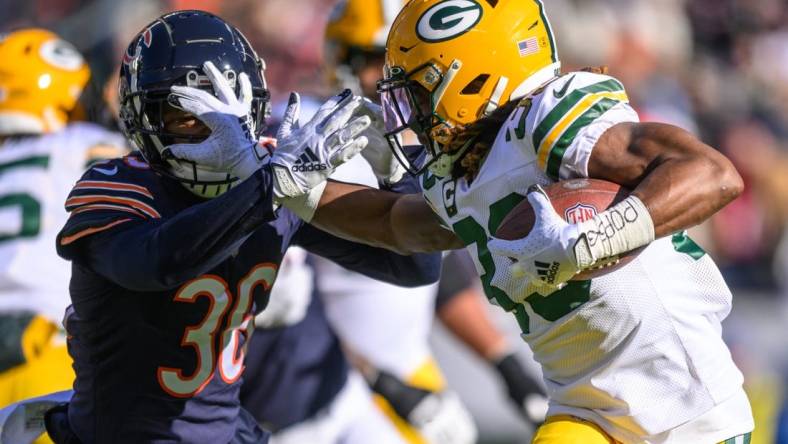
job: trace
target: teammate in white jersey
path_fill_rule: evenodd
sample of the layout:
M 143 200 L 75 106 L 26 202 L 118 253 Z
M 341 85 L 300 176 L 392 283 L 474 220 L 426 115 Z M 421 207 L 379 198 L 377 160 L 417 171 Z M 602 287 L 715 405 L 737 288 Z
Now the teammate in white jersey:
M 70 388 L 74 373 L 59 331 L 65 308 L 70 302 L 68 292 L 70 265 L 55 254 L 55 236 L 67 219 L 63 204 L 69 191 L 91 160 L 118 155 L 124 143 L 119 136 L 88 123 L 67 123 L 82 110 L 79 99 L 90 77 L 90 71 L 82 56 L 69 44 L 48 31 L 36 29 L 24 29 L 0 37 L 0 328 L 4 337 L 0 349 L 0 407 L 22 399 Z
M 411 0 L 395 20 L 387 44 L 385 79 L 380 83 L 389 143 L 410 171 L 421 176 L 426 202 L 412 195 L 401 196 L 352 185 L 328 182 L 321 197 L 321 213 L 310 222 L 330 232 L 404 253 L 465 246 L 474 258 L 488 297 L 516 317 L 543 371 L 551 402 L 546 423 L 536 432 L 533 443 L 690 443 L 747 442 L 754 425 L 741 377 L 721 336 L 721 322 L 731 309 L 731 295 L 713 261 L 682 231 L 709 217 L 742 193 L 742 179 L 724 156 L 682 129 L 664 124 L 639 122 L 619 81 L 599 73 L 577 72 L 561 75 L 554 39 L 541 1 Z M 583 223 L 569 225 L 557 215 L 537 185 L 565 179 L 586 177 L 613 181 L 633 190 L 629 198 Z M 491 238 L 510 209 L 527 197 L 536 210 L 537 223 L 525 239 L 508 242 Z M 645 250 L 629 264 L 593 281 L 569 281 L 584 268 L 645 245 Z M 557 270 L 549 281 L 539 280 L 535 262 L 547 262 Z M 402 147 L 399 136 L 409 131 L 418 135 L 421 147 Z M 354 226 L 342 226 L 330 218 L 352 213 Z M 611 217 L 623 223 L 611 227 Z

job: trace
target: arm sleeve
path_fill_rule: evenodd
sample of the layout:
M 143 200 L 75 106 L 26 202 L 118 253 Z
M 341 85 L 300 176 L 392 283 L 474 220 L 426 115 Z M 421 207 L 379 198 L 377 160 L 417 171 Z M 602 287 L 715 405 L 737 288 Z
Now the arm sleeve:
M 609 76 L 584 72 L 570 73 L 550 84 L 533 102 L 531 110 L 527 112 L 527 125 L 532 147 L 536 155 L 539 168 L 554 180 L 563 180 L 587 176 L 587 165 L 592 151 L 599 139 L 606 130 L 619 123 L 639 121 L 638 115 L 629 104 L 629 99 L 621 82 Z M 521 118 L 526 119 L 525 112 Z
M 444 305 L 469 288 L 474 288 L 478 285 L 479 277 L 472 260 L 467 251 L 463 249 L 450 252 L 443 260 L 442 270 L 443 270 L 436 298 L 436 311 L 441 309 Z
M 343 267 L 377 280 L 404 287 L 414 287 L 426 285 L 436 282 L 440 275 L 441 253 L 419 254 L 405 256 L 383 249 L 356 243 L 336 237 L 305 223 L 294 237 L 294 243 L 299 245 L 313 253 L 331 260 Z
M 416 194 L 421 193 L 421 186 L 419 182 L 419 178 L 408 174 L 402 179 L 398 182 L 391 184 L 380 184 L 381 189 L 393 192 L 400 194 Z
M 74 210 L 66 226 L 58 236 L 58 253 L 63 257 L 86 266 L 109 280 L 125 288 L 142 291 L 157 291 L 176 287 L 189 279 L 209 271 L 228 257 L 262 224 L 275 218 L 272 205 L 271 178 L 270 170 L 263 168 L 259 172 L 221 196 L 192 206 L 169 218 L 155 217 L 143 217 L 134 213 L 117 209 Z

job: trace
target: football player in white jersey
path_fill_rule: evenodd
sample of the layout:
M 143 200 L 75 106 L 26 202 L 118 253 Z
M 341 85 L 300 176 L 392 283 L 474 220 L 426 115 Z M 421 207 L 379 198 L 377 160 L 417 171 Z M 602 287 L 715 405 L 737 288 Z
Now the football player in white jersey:
M 90 72 L 87 64 L 75 48 L 52 33 L 41 29 L 22 29 L 0 37 L 0 329 L 4 338 L 0 346 L 0 408 L 18 400 L 70 388 L 74 377 L 64 341 L 60 334 L 60 324 L 65 308 L 70 302 L 68 292 L 70 265 L 55 254 L 55 236 L 67 219 L 63 204 L 69 191 L 91 160 L 119 155 L 124 145 L 122 138 L 99 127 L 88 123 L 68 123 L 84 110 L 79 99 L 89 80 Z
M 639 123 L 620 81 L 596 72 L 561 73 L 555 42 L 543 6 L 539 1 L 416 0 L 408 3 L 395 21 L 387 43 L 385 79 L 380 84 L 390 144 L 409 169 L 422 177 L 423 195 L 444 226 L 456 234 L 475 258 L 488 298 L 514 314 L 543 371 L 551 400 L 548 420 L 533 439 L 537 443 L 717 442 L 732 439 L 745 440 L 753 427 L 749 404 L 741 386 L 742 378 L 720 336 L 720 324 L 731 308 L 731 295 L 712 260 L 682 230 L 703 221 L 742 192 L 742 181 L 727 159 L 680 128 L 654 123 Z M 572 226 L 559 219 L 537 186 L 560 180 L 586 177 L 613 181 L 634 190 L 630 198 L 586 223 Z M 439 234 L 429 239 L 412 226 L 433 224 L 425 210 L 410 197 L 399 197 L 387 203 L 378 195 L 374 207 L 386 217 L 365 219 L 357 203 L 349 201 L 358 220 L 372 221 L 348 235 L 371 238 L 404 251 L 437 246 Z M 508 211 L 527 197 L 536 208 L 540 221 L 526 239 L 510 242 L 489 240 Z M 597 279 L 567 282 L 583 267 L 645 245 L 649 245 L 631 264 Z M 534 261 L 558 264 L 554 282 L 535 279 Z M 425 148 L 402 147 L 400 142 L 406 132 L 416 133 Z M 626 213 L 626 223 L 612 228 L 606 219 Z M 337 211 L 345 210 L 337 199 Z
M 324 259 L 314 258 L 317 285 L 333 327 L 359 365 L 365 369 L 371 386 L 378 391 L 380 405 L 410 442 L 420 443 L 423 437 L 403 419 L 408 417 L 411 409 L 401 405 L 414 403 L 400 401 L 416 396 L 425 390 L 436 393 L 447 390 L 445 381 L 432 356 L 428 342 L 429 333 L 436 310 L 436 286 L 408 289 L 386 284 L 346 270 Z M 391 25 L 405 2 L 401 0 L 345 0 L 337 4 L 330 17 L 325 34 L 325 56 L 330 79 L 336 87 L 349 88 L 358 94 L 377 99 L 376 84 L 384 66 L 385 44 Z M 481 305 L 475 283 L 469 280 L 455 279 L 455 283 L 466 283 L 461 287 L 455 285 L 451 295 L 443 295 L 437 315 L 450 330 L 502 376 L 510 395 L 527 420 L 533 424 L 544 420 L 545 402 L 539 384 L 527 374 L 502 333 L 494 326 Z M 377 188 L 379 183 L 398 182 L 405 172 L 389 151 L 369 150 L 361 153 L 369 162 L 356 158 L 339 167 L 330 178 L 341 181 L 360 184 Z M 445 424 L 459 435 L 467 415 L 463 414 Z M 452 409 L 455 400 L 444 399 L 447 411 Z M 375 156 L 377 152 L 388 158 L 388 163 Z M 383 168 L 370 168 L 369 164 L 382 164 Z M 439 401 L 424 398 L 425 403 Z M 447 392 L 444 397 L 455 397 Z
M 639 123 L 620 81 L 597 72 L 561 73 L 554 37 L 540 0 L 411 0 L 395 20 L 387 42 L 386 68 L 381 85 L 388 142 L 410 171 L 421 176 L 424 197 L 398 195 L 354 185 L 328 182 L 320 199 L 321 211 L 310 223 L 330 232 L 404 253 L 465 246 L 474 258 L 487 296 L 516 317 L 543 373 L 550 400 L 548 419 L 532 439 L 536 444 L 687 443 L 748 442 L 754 426 L 749 402 L 742 388 L 742 377 L 721 337 L 721 323 L 731 309 L 732 296 L 713 260 L 682 231 L 707 219 L 742 193 L 742 179 L 723 155 L 680 128 L 660 123 Z M 539 186 L 576 177 L 613 181 L 633 191 L 624 201 L 584 222 L 569 225 L 555 213 Z M 537 220 L 532 231 L 520 241 L 491 239 L 506 214 L 526 198 L 536 210 Z M 626 266 L 589 281 L 570 281 L 581 270 L 642 246 L 644 250 Z M 534 262 L 546 262 L 556 270 L 549 282 L 539 279 Z M 420 138 L 420 147 L 402 147 L 399 137 L 410 130 Z M 354 224 L 344 224 L 332 218 L 352 214 Z M 370 149 L 380 148 L 371 135 Z

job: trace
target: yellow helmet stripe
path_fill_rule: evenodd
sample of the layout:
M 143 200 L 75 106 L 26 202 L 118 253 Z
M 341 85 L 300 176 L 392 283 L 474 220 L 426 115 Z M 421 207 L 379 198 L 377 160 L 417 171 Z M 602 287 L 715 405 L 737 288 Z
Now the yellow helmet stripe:
M 539 167 L 543 170 L 552 178 L 557 180 L 563 157 L 566 150 L 581 130 L 618 103 L 630 102 L 625 92 L 599 92 L 601 93 L 590 94 L 579 103 L 555 128 L 545 139 L 539 152 Z M 562 136 L 558 139 L 560 133 Z

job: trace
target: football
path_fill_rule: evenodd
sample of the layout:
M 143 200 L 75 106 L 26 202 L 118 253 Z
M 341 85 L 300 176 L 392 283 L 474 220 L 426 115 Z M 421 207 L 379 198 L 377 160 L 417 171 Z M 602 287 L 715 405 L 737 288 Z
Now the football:
M 574 179 L 555 183 L 543 188 L 556 211 L 570 224 L 582 222 L 591 219 L 597 214 L 622 201 L 629 195 L 629 190 L 615 183 L 602 180 L 590 179 Z M 533 227 L 535 220 L 534 212 L 529 202 L 525 199 L 511 210 L 501 223 L 495 234 L 497 238 L 508 240 L 520 239 L 526 236 Z M 632 260 L 643 248 L 623 254 L 602 265 L 582 272 L 575 276 L 572 280 L 586 280 L 606 274 L 619 268 Z

